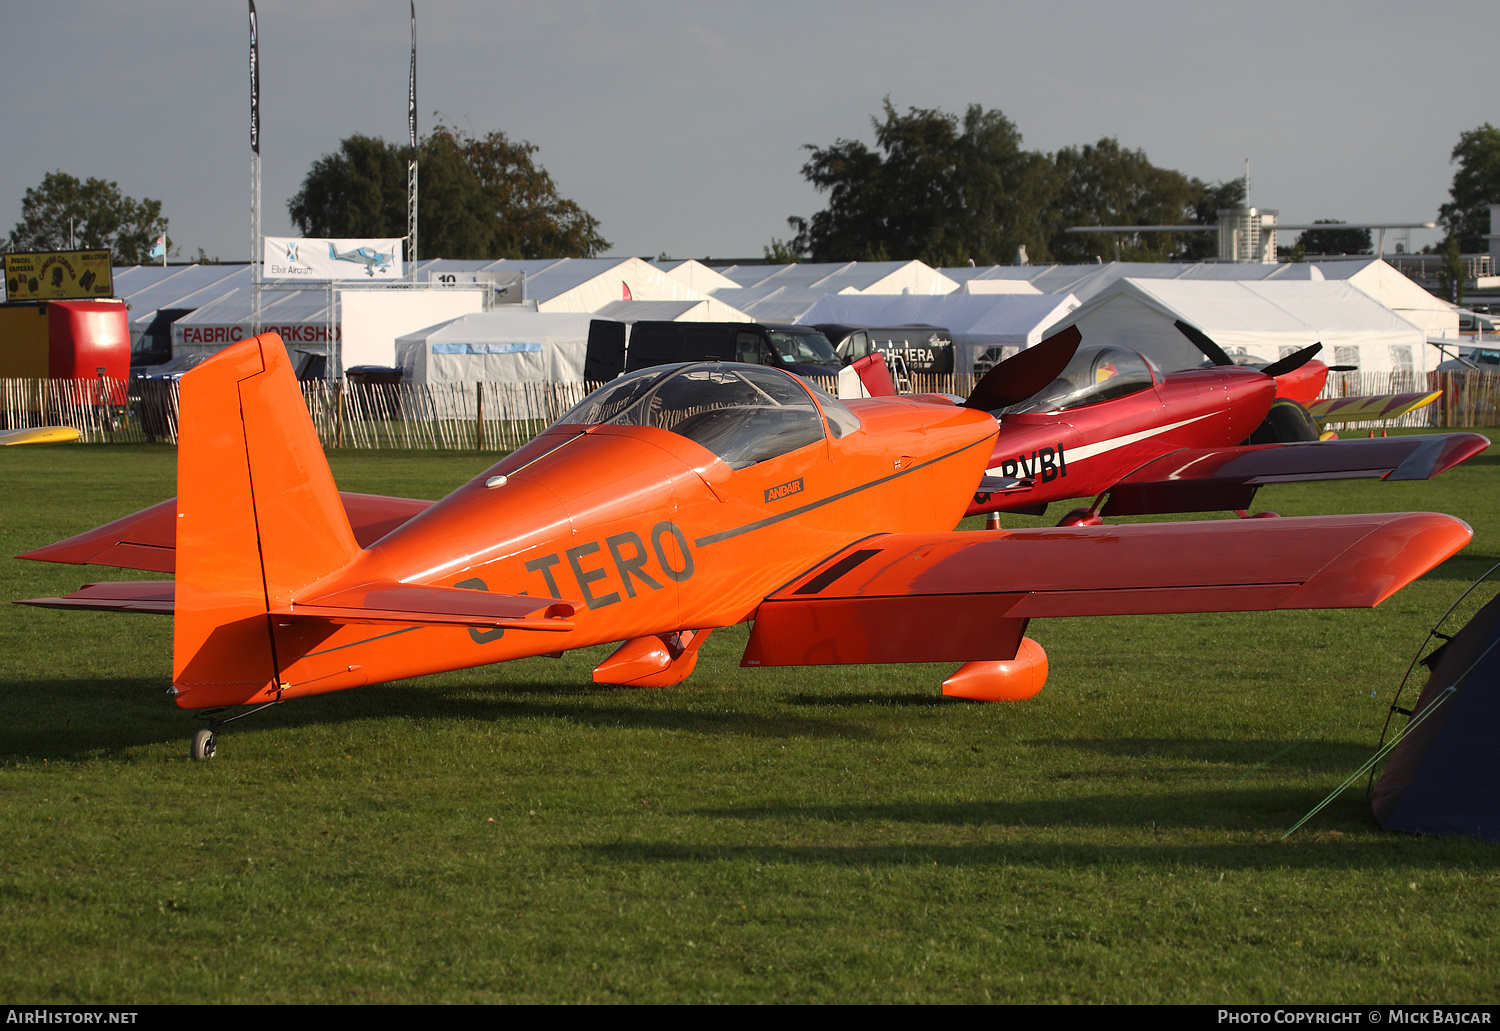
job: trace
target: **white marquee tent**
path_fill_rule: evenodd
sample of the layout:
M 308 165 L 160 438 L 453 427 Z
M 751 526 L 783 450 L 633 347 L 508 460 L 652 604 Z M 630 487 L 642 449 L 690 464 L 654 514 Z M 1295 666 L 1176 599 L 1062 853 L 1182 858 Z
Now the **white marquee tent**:
M 1307 263 L 1269 264 L 1204 262 L 1192 263 L 1109 262 L 1093 265 L 1069 264 L 943 268 L 939 271 L 949 278 L 964 284 L 974 293 L 996 288 L 990 284 L 1007 281 L 1024 282 L 1045 293 L 1072 293 L 1082 302 L 1087 302 L 1122 278 L 1148 279 L 1257 281 L 1264 280 L 1319 280 L 1324 278 L 1318 267 Z
M 1458 307 L 1433 295 L 1382 259 L 1366 258 L 1357 260 L 1319 262 L 1317 266 L 1327 280 L 1340 280 L 1350 283 L 1419 328 L 1429 337 L 1459 337 Z
M 945 295 L 957 289 L 956 282 L 919 261 L 888 261 L 882 262 L 809 263 L 783 265 L 738 265 L 717 269 L 722 275 L 738 284 L 738 288 L 722 288 L 712 292 L 716 298 L 737 308 L 759 322 L 793 322 L 826 295 Z
M 1078 301 L 1070 295 L 1004 293 L 988 295 L 951 294 L 933 297 L 905 296 L 827 295 L 805 312 L 798 322 L 807 325 L 830 323 L 876 326 L 927 324 L 946 328 L 953 336 L 956 350 L 955 371 L 964 372 L 987 367 L 1003 356 L 1041 341 L 1050 331 L 1052 326 L 1078 307 Z
M 754 322 L 750 316 L 714 298 L 706 298 L 702 300 L 668 301 L 616 301 L 601 308 L 592 314 L 597 318 L 632 323 L 645 320 L 713 322 Z
M 1204 358 L 1173 325 L 1179 318 L 1204 332 L 1230 354 L 1242 352 L 1271 361 L 1319 341 L 1325 346 L 1319 357 L 1330 364 L 1355 365 L 1363 372 L 1424 373 L 1429 368 L 1423 331 L 1345 281 L 1292 281 L 1248 282 L 1122 278 L 1060 321 L 1053 330 L 1077 324 L 1086 344 L 1119 343 L 1145 352 L 1169 370 L 1196 367 Z
M 591 314 L 493 311 L 468 315 L 400 337 L 395 342 L 396 363 L 404 370 L 404 381 L 421 385 L 456 382 L 584 382 L 583 369 Z

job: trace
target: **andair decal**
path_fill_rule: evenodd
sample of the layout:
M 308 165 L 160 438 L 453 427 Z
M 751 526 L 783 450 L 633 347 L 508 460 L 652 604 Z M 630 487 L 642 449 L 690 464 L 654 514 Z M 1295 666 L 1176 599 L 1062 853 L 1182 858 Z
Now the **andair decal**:
M 804 481 L 802 477 L 798 479 L 764 490 L 764 502 L 768 503 L 794 494 L 801 493 L 804 489 Z

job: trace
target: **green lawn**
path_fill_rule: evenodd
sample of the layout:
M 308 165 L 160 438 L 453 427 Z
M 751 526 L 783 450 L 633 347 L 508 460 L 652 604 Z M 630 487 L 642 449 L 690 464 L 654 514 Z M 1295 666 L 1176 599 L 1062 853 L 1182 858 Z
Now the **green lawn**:
M 1280 836 L 1373 751 L 1391 691 L 1432 620 L 1500 554 L 1500 456 L 1483 456 L 1431 483 L 1343 483 L 1266 488 L 1256 505 L 1286 514 L 1433 509 L 1465 517 L 1477 531 L 1471 548 L 1376 610 L 1034 621 L 1053 671 L 1041 696 L 1010 706 L 943 701 L 938 685 L 953 665 L 741 670 L 744 627 L 716 632 L 689 682 L 663 691 L 593 687 L 588 675 L 606 648 L 298 700 L 228 727 L 211 763 L 187 759 L 191 720 L 163 697 L 171 669 L 168 619 L 6 607 L 0 614 L 0 997 L 10 1002 L 784 1001 L 1449 1002 L 1500 1001 L 1492 917 L 1500 900 L 1500 849 L 1472 842 L 1391 835 L 1376 828 L 1361 791 L 1351 790 L 1284 843 Z M 128 513 L 174 493 L 174 450 L 141 445 L 0 450 L 0 554 L 11 555 Z M 494 460 L 492 454 L 361 452 L 331 455 L 338 484 L 349 490 L 436 497 Z M 61 593 L 125 571 L 21 562 L 0 558 L 5 598 Z M 1252 768 L 1311 730 L 1310 740 L 1259 771 Z

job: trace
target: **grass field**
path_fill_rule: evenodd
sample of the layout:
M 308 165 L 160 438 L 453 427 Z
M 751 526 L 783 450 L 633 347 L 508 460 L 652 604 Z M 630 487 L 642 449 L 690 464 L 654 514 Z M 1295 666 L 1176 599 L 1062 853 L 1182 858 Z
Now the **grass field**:
M 1376 610 L 1033 621 L 1052 662 L 1048 687 L 1030 702 L 994 706 L 942 700 L 938 685 L 953 665 L 741 670 L 744 627 L 716 632 L 688 683 L 659 691 L 593 687 L 588 675 L 606 648 L 298 700 L 230 726 L 211 763 L 188 760 L 189 717 L 169 704 L 170 621 L 6 606 L 0 612 L 0 998 L 8 1002 L 709 1001 L 1494 1002 L 1500 999 L 1492 917 L 1500 900 L 1500 849 L 1472 842 L 1391 835 L 1376 828 L 1361 790 L 1352 789 L 1286 842 L 1280 836 L 1373 751 L 1392 690 L 1424 633 L 1466 584 L 1500 557 L 1500 456 L 1484 455 L 1430 483 L 1346 483 L 1265 488 L 1256 505 L 1290 515 L 1345 511 L 1443 510 L 1469 520 L 1477 534 L 1469 549 Z M 146 445 L 0 452 L 0 576 L 4 599 L 63 593 L 124 571 L 21 562 L 9 557 L 174 494 L 175 451 Z M 437 498 L 495 456 L 365 452 L 330 456 L 341 488 Z M 1309 740 L 1267 766 L 1254 767 L 1307 733 Z

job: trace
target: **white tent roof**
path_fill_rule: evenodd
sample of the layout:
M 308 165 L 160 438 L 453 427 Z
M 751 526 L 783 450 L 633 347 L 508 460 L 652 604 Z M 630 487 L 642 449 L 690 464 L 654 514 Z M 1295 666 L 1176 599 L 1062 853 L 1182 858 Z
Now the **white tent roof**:
M 817 295 L 849 291 L 880 294 L 945 294 L 957 288 L 956 282 L 920 261 L 905 261 L 822 263 L 803 263 L 784 265 L 738 265 L 717 269 L 726 277 L 742 287 L 777 287 L 795 291 L 805 291 Z
M 1376 258 L 1320 262 L 1317 266 L 1326 279 L 1349 282 L 1405 319 L 1416 325 L 1430 337 L 1459 337 L 1459 308 L 1427 291 L 1384 260 Z
M 740 289 L 723 289 L 713 292 L 716 297 L 761 322 L 792 322 L 827 294 L 913 295 L 927 296 L 948 294 L 958 288 L 956 282 L 919 261 L 887 261 L 883 262 L 806 263 L 783 265 L 737 265 L 718 269 L 723 275 L 737 283 Z
M 695 259 L 679 261 L 662 261 L 653 263 L 658 268 L 696 290 L 706 293 L 719 289 L 732 289 L 741 285 Z
M 914 294 L 924 296 L 953 293 L 960 285 L 920 261 L 832 261 L 828 264 L 811 262 L 785 266 L 727 266 L 717 270 L 739 287 L 714 290 L 714 296 L 761 323 L 791 323 L 826 294 Z
M 1318 280 L 1324 277 L 1317 267 L 1307 263 L 1265 264 L 1205 262 L 1184 263 L 1111 262 L 1100 264 L 1002 266 L 945 268 L 938 270 L 956 281 L 1018 280 L 1027 282 L 1045 293 L 1072 293 L 1085 303 L 1119 280 L 1125 278 L 1150 279 L 1254 281 L 1265 280 Z
M 246 287 L 250 284 L 250 265 L 191 265 L 187 266 L 138 266 L 114 270 L 115 294 L 128 302 L 131 322 L 144 328 L 154 317 L 157 310 L 164 308 L 196 308 L 212 301 L 241 286 Z
M 1047 328 L 1077 307 L 1076 298 L 1045 294 L 1016 294 L 978 295 L 951 294 L 942 297 L 826 295 L 798 321 L 806 325 L 828 323 L 877 326 L 928 324 L 948 329 L 956 340 L 1029 346 L 1042 340 Z
M 1004 294 L 1038 294 L 1043 292 L 1028 280 L 1006 278 L 990 279 L 973 278 L 963 281 L 957 293 L 981 295 Z
M 1079 306 L 1072 295 L 1022 294 L 969 295 L 955 293 L 936 297 L 905 296 L 827 295 L 805 313 L 799 321 L 805 325 L 830 323 L 876 326 L 927 324 L 949 329 L 958 350 L 955 367 L 962 372 L 970 368 L 983 352 L 993 347 L 1011 346 L 1020 349 L 1041 341 L 1055 323 Z
M 597 318 L 630 323 L 648 320 L 712 322 L 750 322 L 754 320 L 744 313 L 712 297 L 701 300 L 669 301 L 614 301 L 592 314 Z
M 1320 341 L 1329 364 L 1358 364 L 1362 371 L 1396 371 L 1405 361 L 1407 370 L 1420 373 L 1427 368 L 1423 332 L 1347 282 L 1318 281 L 1241 282 L 1202 280 L 1163 280 L 1122 278 L 1060 321 L 1053 330 L 1077 324 L 1086 344 L 1117 343 L 1144 351 L 1170 369 L 1196 367 L 1203 357 L 1173 326 L 1177 318 L 1197 327 L 1231 354 L 1241 351 L 1270 360 Z

